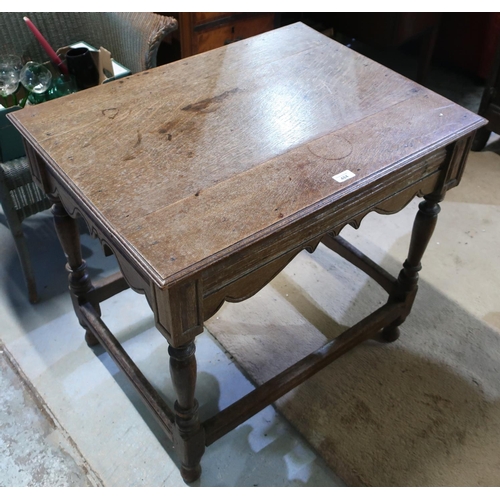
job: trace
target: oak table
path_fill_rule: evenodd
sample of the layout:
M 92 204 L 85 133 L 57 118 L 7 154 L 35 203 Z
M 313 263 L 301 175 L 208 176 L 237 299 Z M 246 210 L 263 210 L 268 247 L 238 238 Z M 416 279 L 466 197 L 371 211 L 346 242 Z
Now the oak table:
M 200 462 L 205 448 L 356 345 L 368 339 L 395 341 L 415 299 L 420 262 L 435 225 L 439 206 L 447 190 L 458 185 L 475 132 L 486 120 L 299 23 L 8 115 L 23 136 L 33 176 L 54 203 L 53 210 L 57 232 L 67 258 L 71 297 L 88 345 L 102 344 L 134 385 L 171 440 L 179 456 L 181 472 L 186 483 L 196 480 L 201 474 Z M 226 301 L 239 302 L 258 292 L 303 249 L 313 252 L 320 242 L 358 266 L 388 292 L 387 303 L 332 341 L 204 422 L 199 421 L 195 396 L 196 371 L 195 337 L 203 331 L 203 325 Z M 170 371 L 177 398 L 171 410 L 136 366 L 100 318 L 100 302 L 129 287 L 147 297 L 158 329 L 169 343 Z M 345 225 L 357 227 L 368 212 L 395 213 L 417 196 L 423 197 L 415 220 L 408 257 L 396 279 L 338 235 Z M 80 249 L 76 217 L 83 216 L 92 236 L 98 238 L 107 254 L 115 254 L 121 273 L 91 284 Z

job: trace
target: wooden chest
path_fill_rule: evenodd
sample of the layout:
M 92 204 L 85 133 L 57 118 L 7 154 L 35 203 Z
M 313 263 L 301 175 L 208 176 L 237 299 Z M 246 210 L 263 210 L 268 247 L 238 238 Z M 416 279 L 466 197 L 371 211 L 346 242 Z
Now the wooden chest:
M 269 13 L 192 12 L 177 13 L 179 24 L 179 34 L 181 46 L 181 54 L 182 58 L 217 48 L 253 36 L 275 29 L 275 13 Z

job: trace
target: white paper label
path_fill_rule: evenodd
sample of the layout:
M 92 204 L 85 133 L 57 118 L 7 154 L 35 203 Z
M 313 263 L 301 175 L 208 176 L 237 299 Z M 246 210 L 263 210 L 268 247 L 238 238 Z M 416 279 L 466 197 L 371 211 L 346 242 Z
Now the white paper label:
M 355 175 L 352 171 L 346 170 L 332 177 L 335 181 L 341 183 L 356 176 Z

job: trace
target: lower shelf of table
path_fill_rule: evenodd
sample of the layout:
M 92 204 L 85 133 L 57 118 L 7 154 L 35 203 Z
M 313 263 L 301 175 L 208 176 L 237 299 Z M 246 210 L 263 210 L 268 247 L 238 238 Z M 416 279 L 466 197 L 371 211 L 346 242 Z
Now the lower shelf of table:
M 404 313 L 406 306 L 404 302 L 389 301 L 387 303 L 331 341 L 237 401 L 202 423 L 205 446 L 208 446 L 309 378 L 335 360 L 367 339 L 374 338 L 379 332 L 395 323 Z M 88 294 L 88 301 L 79 306 L 79 315 L 81 322 L 109 354 L 133 385 L 168 437 L 172 440 L 175 434 L 175 414 L 149 382 L 126 352 L 100 317 L 97 304 L 129 287 L 119 272 L 94 284 L 94 290 Z M 390 293 L 397 280 L 379 266 L 340 237 L 327 236 L 323 240 L 324 244 L 364 271 Z

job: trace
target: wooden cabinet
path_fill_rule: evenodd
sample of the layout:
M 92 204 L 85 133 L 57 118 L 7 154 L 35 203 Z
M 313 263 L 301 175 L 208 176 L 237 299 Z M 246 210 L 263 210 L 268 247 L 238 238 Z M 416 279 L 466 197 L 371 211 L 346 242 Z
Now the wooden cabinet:
M 416 77 L 417 82 L 424 83 L 428 73 L 440 25 L 442 14 L 433 12 L 429 13 L 421 12 L 413 13 L 409 12 L 397 13 L 377 12 L 361 13 L 341 12 L 339 13 L 321 13 L 316 15 L 324 22 L 333 27 L 335 31 L 354 38 L 364 43 L 383 49 L 398 47 L 413 39 L 420 39 L 420 54 Z
M 436 59 L 464 70 L 483 80 L 487 80 L 495 59 L 495 51 L 500 39 L 500 12 L 448 12 L 443 14 L 439 37 L 436 43 Z
M 190 12 L 176 14 L 179 24 L 179 34 L 182 58 L 220 47 L 224 45 L 269 31 L 275 28 L 275 13 L 251 13 Z
M 500 135 L 500 37 L 497 42 L 496 53 L 485 87 L 479 109 L 478 114 L 486 118 L 489 122 L 487 125 L 477 131 L 475 139 L 472 146 L 472 151 L 481 151 L 486 145 L 492 132 Z

